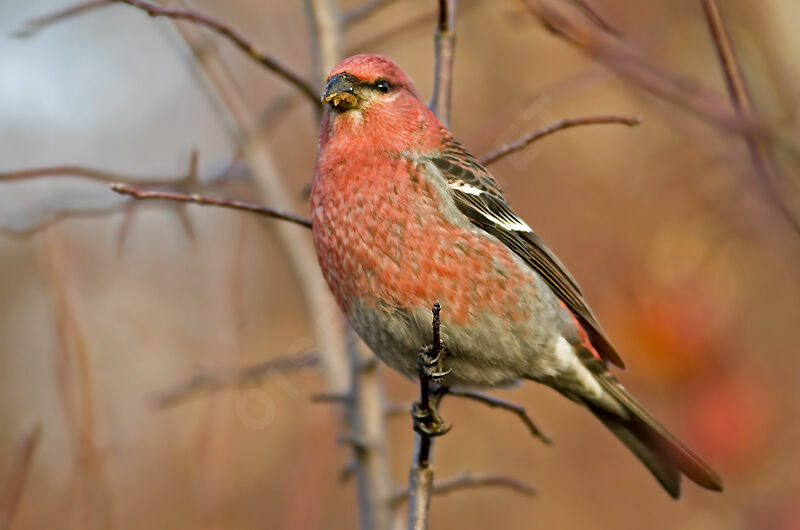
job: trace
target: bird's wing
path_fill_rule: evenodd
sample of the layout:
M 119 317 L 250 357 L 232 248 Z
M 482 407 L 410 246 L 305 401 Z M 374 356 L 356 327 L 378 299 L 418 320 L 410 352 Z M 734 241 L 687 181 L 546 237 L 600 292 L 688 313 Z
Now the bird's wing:
M 452 140 L 446 148 L 430 159 L 447 180 L 448 186 L 457 207 L 473 224 L 494 236 L 520 257 L 537 272 L 576 317 L 587 333 L 592 344 L 602 358 L 620 367 L 624 367 L 624 362 L 611 344 L 602 328 L 585 301 L 580 287 L 566 268 L 524 221 L 515 214 L 505 199 L 499 186 L 486 169 L 456 142 Z

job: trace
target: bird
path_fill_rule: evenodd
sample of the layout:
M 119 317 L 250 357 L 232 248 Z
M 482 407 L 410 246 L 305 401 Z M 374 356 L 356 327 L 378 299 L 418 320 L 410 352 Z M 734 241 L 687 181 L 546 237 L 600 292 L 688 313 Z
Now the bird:
M 419 375 L 418 351 L 431 341 L 431 303 L 441 303 L 441 339 L 446 352 L 441 379 L 443 387 L 491 388 L 509 386 L 528 380 L 546 385 L 589 410 L 644 464 L 671 497 L 679 498 L 682 475 L 707 490 L 722 491 L 722 480 L 703 460 L 664 427 L 632 397 L 611 373 L 612 365 L 624 369 L 624 363 L 588 305 L 576 280 L 550 249 L 512 209 L 495 179 L 453 136 L 428 107 L 401 66 L 383 55 L 363 54 L 346 58 L 333 68 L 325 83 L 315 171 L 310 194 L 313 240 L 321 271 L 336 301 L 359 336 L 386 365 L 413 379 Z

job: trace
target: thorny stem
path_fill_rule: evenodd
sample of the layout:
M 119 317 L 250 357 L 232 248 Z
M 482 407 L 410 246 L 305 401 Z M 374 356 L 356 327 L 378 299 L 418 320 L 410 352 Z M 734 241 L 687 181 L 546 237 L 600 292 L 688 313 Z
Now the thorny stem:
M 174 192 L 151 190 L 142 190 L 126 184 L 114 184 L 110 187 L 114 192 L 141 200 L 152 199 L 161 199 L 195 204 L 207 206 L 217 206 L 244 211 L 291 222 L 306 228 L 311 228 L 311 220 L 303 216 L 256 204 L 233 200 L 211 198 L 196 194 L 187 194 Z
M 591 117 L 564 119 L 558 121 L 543 128 L 534 131 L 498 148 L 480 159 L 480 162 L 485 165 L 491 164 L 510 154 L 523 149 L 532 143 L 546 136 L 562 130 L 578 126 L 598 124 L 620 124 L 630 126 L 640 125 L 641 119 L 634 117 L 610 116 L 593 116 Z

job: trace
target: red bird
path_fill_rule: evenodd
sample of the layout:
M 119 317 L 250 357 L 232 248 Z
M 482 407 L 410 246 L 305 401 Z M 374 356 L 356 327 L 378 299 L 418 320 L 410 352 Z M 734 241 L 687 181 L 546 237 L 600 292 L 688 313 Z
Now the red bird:
M 643 462 L 672 497 L 678 498 L 682 474 L 706 489 L 722 491 L 719 476 L 639 405 L 608 371 L 609 364 L 624 366 L 587 304 L 574 278 L 524 221 L 514 213 L 492 176 L 455 140 L 449 130 L 432 114 L 402 69 L 385 56 L 360 54 L 342 61 L 330 74 L 322 100 L 327 104 L 321 124 L 317 162 L 311 193 L 313 235 L 321 270 L 336 299 L 359 335 L 386 364 L 412 378 L 417 376 L 418 351 L 431 340 L 430 306 L 438 299 L 443 307 L 441 335 L 446 348 L 444 385 L 491 387 L 508 385 L 525 378 L 547 385 L 587 408 Z

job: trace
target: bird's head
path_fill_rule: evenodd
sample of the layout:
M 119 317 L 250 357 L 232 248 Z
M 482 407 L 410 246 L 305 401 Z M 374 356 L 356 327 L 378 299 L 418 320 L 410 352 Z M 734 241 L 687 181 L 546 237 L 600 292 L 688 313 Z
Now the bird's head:
M 327 80 L 322 100 L 335 112 L 344 113 L 350 111 L 367 112 L 376 106 L 385 107 L 400 99 L 410 97 L 418 99 L 418 95 L 410 80 L 398 65 L 384 56 L 371 54 L 353 56 L 342 61 L 333 69 Z
M 438 131 L 439 127 L 428 126 L 438 122 L 422 100 L 409 78 L 397 64 L 382 55 L 364 54 L 347 58 L 334 67 L 327 80 L 322 100 L 328 107 L 323 124 L 323 144 L 328 140 L 328 134 L 336 130 L 340 138 L 357 136 L 368 137 L 373 144 L 381 143 L 381 147 L 399 151 L 413 144 L 427 143 L 426 137 L 433 131 Z

